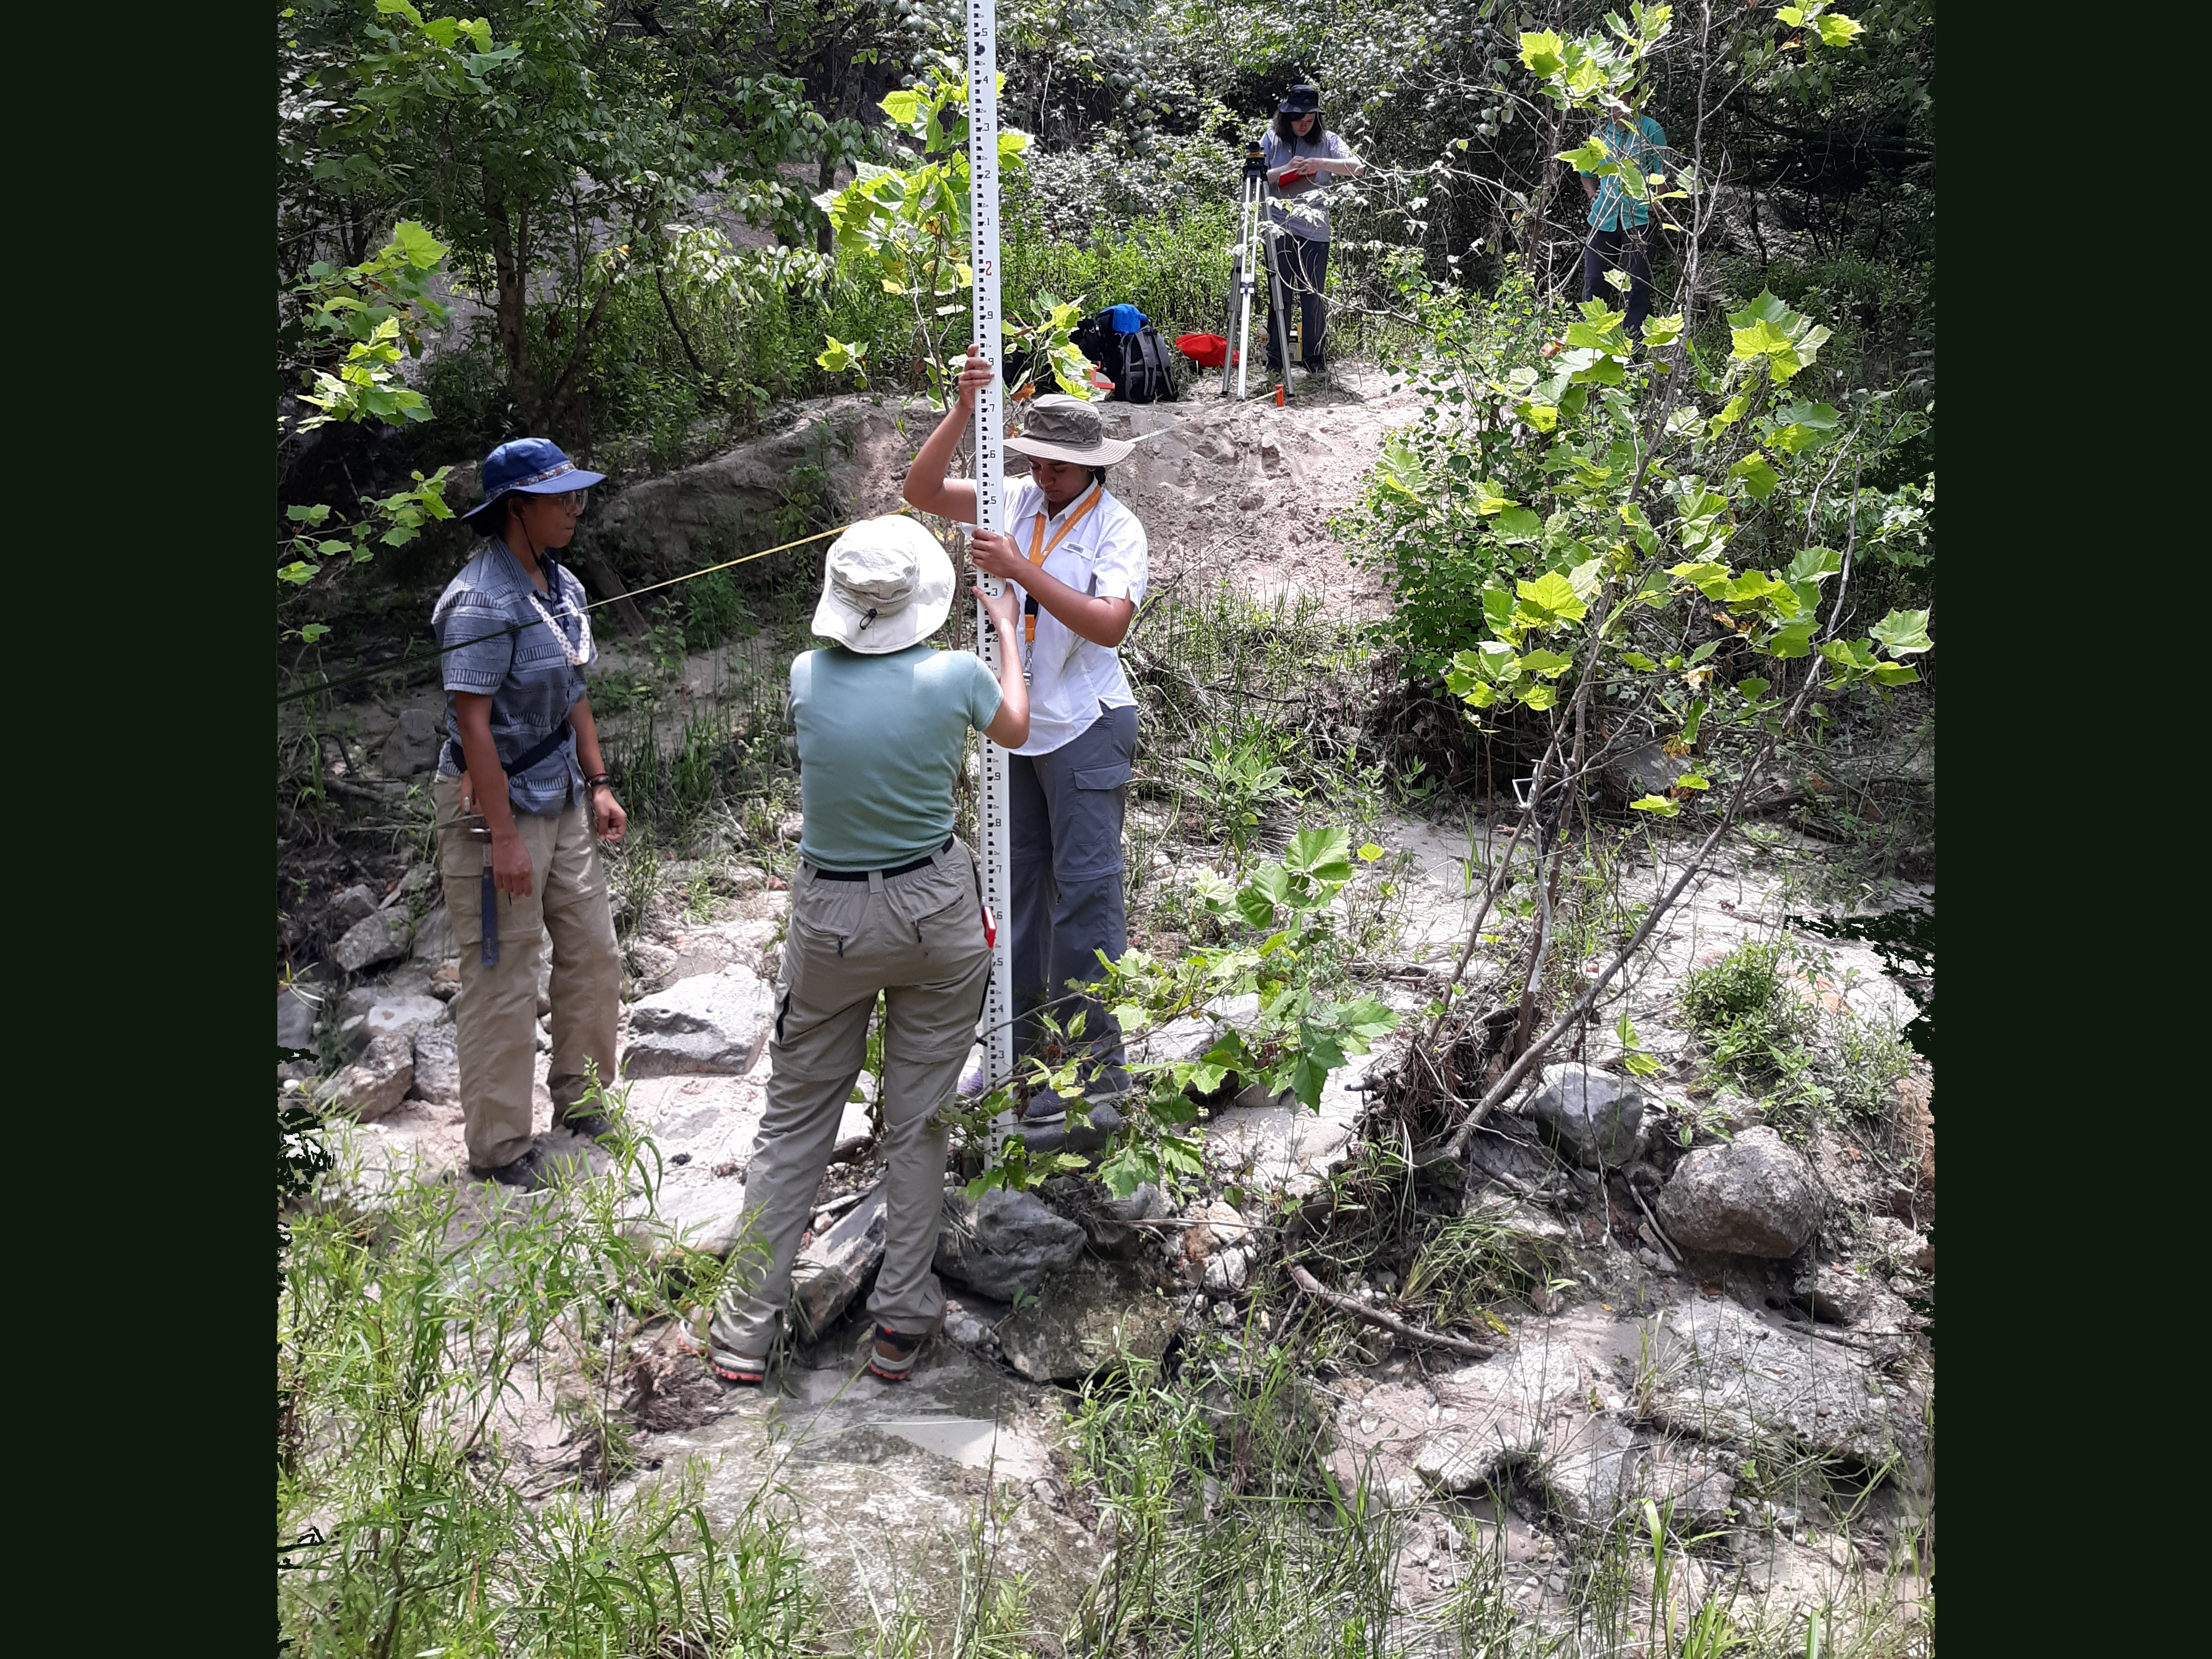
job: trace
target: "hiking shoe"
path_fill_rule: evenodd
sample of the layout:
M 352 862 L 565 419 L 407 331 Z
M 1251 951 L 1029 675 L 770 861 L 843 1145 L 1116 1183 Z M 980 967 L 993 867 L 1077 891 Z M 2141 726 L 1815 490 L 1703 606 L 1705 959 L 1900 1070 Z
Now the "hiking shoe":
M 923 1337 L 895 1332 L 886 1326 L 878 1325 L 875 1330 L 867 1370 L 870 1374 L 887 1382 L 902 1382 L 909 1379 Z
M 539 1191 L 551 1183 L 552 1174 L 546 1167 L 541 1149 L 533 1144 L 521 1156 L 507 1164 L 491 1169 L 471 1168 L 471 1176 L 527 1192 Z
M 603 1112 L 577 1112 L 572 1111 L 562 1120 L 562 1126 L 580 1139 L 597 1141 L 614 1133 L 614 1124 L 610 1115 Z

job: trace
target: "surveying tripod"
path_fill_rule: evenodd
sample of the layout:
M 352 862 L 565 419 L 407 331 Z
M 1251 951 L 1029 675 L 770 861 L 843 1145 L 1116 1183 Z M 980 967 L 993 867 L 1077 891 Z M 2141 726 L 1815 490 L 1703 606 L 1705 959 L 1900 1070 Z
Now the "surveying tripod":
M 1232 248 L 1227 337 L 1231 344 L 1224 356 L 1223 395 L 1243 400 L 1247 397 L 1247 355 L 1258 270 L 1264 264 L 1269 284 L 1269 327 L 1279 362 L 1283 365 L 1279 383 L 1280 398 L 1290 397 L 1291 357 L 1285 314 L 1285 293 L 1274 255 L 1275 227 L 1267 220 L 1263 211 L 1266 191 L 1265 167 L 1261 146 L 1255 143 L 1248 145 L 1243 177 L 1243 197 L 1237 245 Z

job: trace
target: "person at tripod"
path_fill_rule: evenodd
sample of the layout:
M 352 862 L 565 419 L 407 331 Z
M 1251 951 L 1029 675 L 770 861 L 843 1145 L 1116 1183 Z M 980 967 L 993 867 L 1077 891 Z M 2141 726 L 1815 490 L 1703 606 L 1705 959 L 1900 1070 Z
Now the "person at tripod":
M 1588 221 L 1592 230 L 1585 247 L 1581 299 L 1585 301 L 1604 295 L 1606 273 L 1622 270 L 1629 277 L 1626 329 L 1631 338 L 1640 339 L 1652 300 L 1651 272 L 1647 243 L 1650 210 L 1648 203 L 1633 198 L 1615 175 L 1599 178 L 1578 167 L 1581 185 L 1589 205 Z M 1648 179 L 1668 141 L 1659 124 L 1649 115 L 1637 113 L 1632 125 L 1614 117 L 1593 136 L 1612 161 L 1633 166 Z
M 1357 176 L 1363 166 L 1339 136 L 1327 130 L 1317 88 L 1301 82 L 1290 88 L 1261 143 L 1268 191 L 1271 266 L 1279 289 L 1282 314 L 1276 314 L 1278 291 L 1271 283 L 1267 362 L 1271 371 L 1283 371 L 1282 353 L 1290 340 L 1288 307 L 1297 305 L 1303 368 L 1316 373 L 1323 368 L 1326 313 L 1323 297 L 1331 231 L 1328 190 L 1336 178 Z
M 1066 1124 L 1066 1103 L 1048 1090 L 1030 1096 L 1023 1129 L 1031 1152 L 1101 1146 L 1121 1120 L 1109 1103 L 1129 1088 L 1118 1024 L 1095 998 L 1070 1002 L 1067 986 L 1099 978 L 1099 955 L 1117 961 L 1127 950 L 1122 828 L 1138 729 L 1136 705 L 1117 653 L 1146 588 L 1148 546 L 1143 525 L 1105 489 L 1105 470 L 1133 452 L 1135 441 L 1106 438 L 1096 405 L 1055 393 L 1024 404 L 1024 432 L 1005 439 L 1006 448 L 1030 458 L 1029 477 L 1006 476 L 1001 488 L 1006 532 L 975 531 L 971 557 L 977 570 L 1018 585 L 1024 597 L 1021 651 L 1030 678 L 1029 735 L 1009 756 L 1011 959 L 1018 1052 L 1035 1054 L 1048 1039 L 1036 1011 L 1050 1002 L 1062 1030 L 1083 1013 L 1081 1088 L 1089 1107 L 1089 1127 Z M 951 457 L 972 423 L 975 397 L 1000 371 L 978 349 L 970 348 L 952 407 L 916 454 L 903 490 L 909 505 L 963 524 L 976 521 L 975 484 L 945 477 Z

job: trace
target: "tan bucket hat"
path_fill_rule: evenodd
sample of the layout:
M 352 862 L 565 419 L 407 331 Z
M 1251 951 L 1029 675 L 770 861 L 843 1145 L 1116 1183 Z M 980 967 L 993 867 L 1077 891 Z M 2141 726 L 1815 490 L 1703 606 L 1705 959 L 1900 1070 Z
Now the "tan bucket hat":
M 1029 402 L 1022 434 L 1006 437 L 1005 447 L 1031 457 L 1092 465 L 1110 465 L 1125 459 L 1136 447 L 1136 441 L 1105 437 L 1100 411 L 1095 404 L 1059 392 L 1038 397 Z
M 894 514 L 858 522 L 836 538 L 827 554 L 824 588 L 813 619 L 812 631 L 862 654 L 882 654 L 902 649 L 933 634 L 949 615 L 956 576 L 949 557 L 931 533 L 911 517 Z

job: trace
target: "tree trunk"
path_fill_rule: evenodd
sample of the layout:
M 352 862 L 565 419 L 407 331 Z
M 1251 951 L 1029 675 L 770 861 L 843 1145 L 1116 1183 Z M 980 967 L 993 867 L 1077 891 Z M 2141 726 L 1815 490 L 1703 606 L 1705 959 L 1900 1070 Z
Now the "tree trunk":
M 492 245 L 495 281 L 495 319 L 499 340 L 520 421 L 526 432 L 538 430 L 543 412 L 531 361 L 527 328 L 527 221 L 526 213 L 520 226 L 510 217 L 506 203 L 486 190 L 484 205 Z

